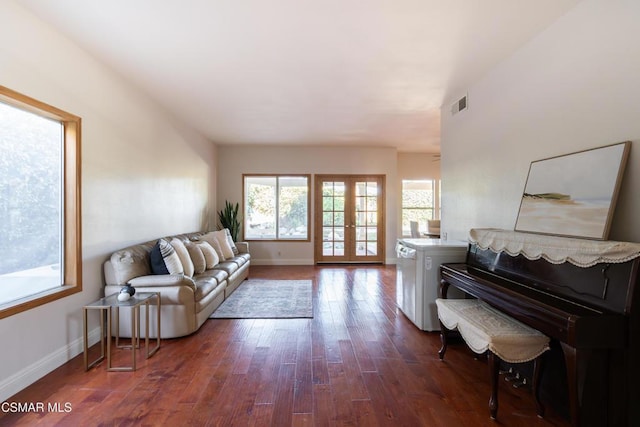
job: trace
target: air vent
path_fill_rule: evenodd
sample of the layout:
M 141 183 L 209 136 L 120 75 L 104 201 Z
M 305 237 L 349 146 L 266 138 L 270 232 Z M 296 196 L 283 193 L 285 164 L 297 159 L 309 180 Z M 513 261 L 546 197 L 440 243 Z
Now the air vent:
M 451 108 L 452 115 L 454 115 L 461 111 L 466 110 L 468 107 L 467 99 L 467 95 L 465 95 L 453 104 Z

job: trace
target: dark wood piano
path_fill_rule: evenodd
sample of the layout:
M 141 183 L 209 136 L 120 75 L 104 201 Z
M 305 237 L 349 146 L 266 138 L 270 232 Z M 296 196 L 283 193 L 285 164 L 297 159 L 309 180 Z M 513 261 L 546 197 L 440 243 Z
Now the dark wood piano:
M 442 297 L 446 297 L 449 285 L 454 286 L 547 335 L 561 346 L 564 362 L 571 424 L 583 426 L 640 426 L 640 287 L 636 286 L 639 279 L 640 244 L 610 242 L 625 244 L 626 258 L 622 259 L 616 247 L 611 261 L 602 261 L 586 267 L 567 262 L 556 264 L 541 258 L 532 261 L 521 254 L 513 255 L 491 248 L 483 249 L 472 237 L 465 264 L 445 264 L 441 266 Z M 553 237 L 555 244 L 563 244 L 563 237 Z M 613 246 L 602 243 L 608 250 Z M 635 259 L 630 254 L 637 250 Z M 609 260 L 605 253 L 602 259 Z

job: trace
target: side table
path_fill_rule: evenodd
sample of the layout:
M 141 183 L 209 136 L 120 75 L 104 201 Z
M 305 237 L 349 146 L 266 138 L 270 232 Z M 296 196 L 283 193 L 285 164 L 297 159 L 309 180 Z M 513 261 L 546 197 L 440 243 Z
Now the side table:
M 160 347 L 160 293 L 137 293 L 128 300 L 123 302 L 117 299 L 118 293 L 100 299 L 83 307 L 84 357 L 85 370 L 88 370 L 106 358 L 108 371 L 136 371 L 136 351 L 140 346 L 141 335 L 140 330 L 140 307 L 144 305 L 146 318 L 144 335 L 146 359 L 150 357 L 157 352 Z M 88 361 L 88 310 L 100 310 L 100 335 L 101 355 L 92 362 Z M 120 308 L 127 308 L 131 310 L 131 345 L 119 345 L 119 314 Z M 132 365 L 113 367 L 111 357 L 111 343 L 112 329 L 114 333 L 116 348 L 131 349 L 132 357 Z M 149 337 L 150 305 L 155 298 L 157 330 L 156 346 L 149 350 Z M 115 316 L 115 330 L 112 326 L 112 320 Z M 105 329 L 105 318 L 106 320 L 106 332 Z

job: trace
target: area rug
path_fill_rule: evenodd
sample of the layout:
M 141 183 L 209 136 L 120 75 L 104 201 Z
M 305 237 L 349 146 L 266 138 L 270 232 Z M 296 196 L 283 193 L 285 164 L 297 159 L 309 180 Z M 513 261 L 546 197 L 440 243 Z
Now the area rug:
M 220 306 L 209 318 L 313 318 L 312 293 L 312 280 L 277 280 L 247 279 Z

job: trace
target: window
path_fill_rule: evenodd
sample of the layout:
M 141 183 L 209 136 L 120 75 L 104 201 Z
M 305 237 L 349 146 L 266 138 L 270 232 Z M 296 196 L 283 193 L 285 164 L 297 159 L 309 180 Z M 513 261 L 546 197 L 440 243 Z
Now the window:
M 244 175 L 244 240 L 294 240 L 309 241 L 309 235 L 310 175 Z
M 410 226 L 410 221 L 417 221 L 419 225 L 419 230 L 423 232 L 427 231 L 427 220 L 439 218 L 439 181 L 431 180 L 402 180 L 402 232 L 403 236 L 407 236 L 411 235 Z
M 0 86 L 0 260 L 0 319 L 66 296 L 81 291 L 80 178 L 80 118 Z

